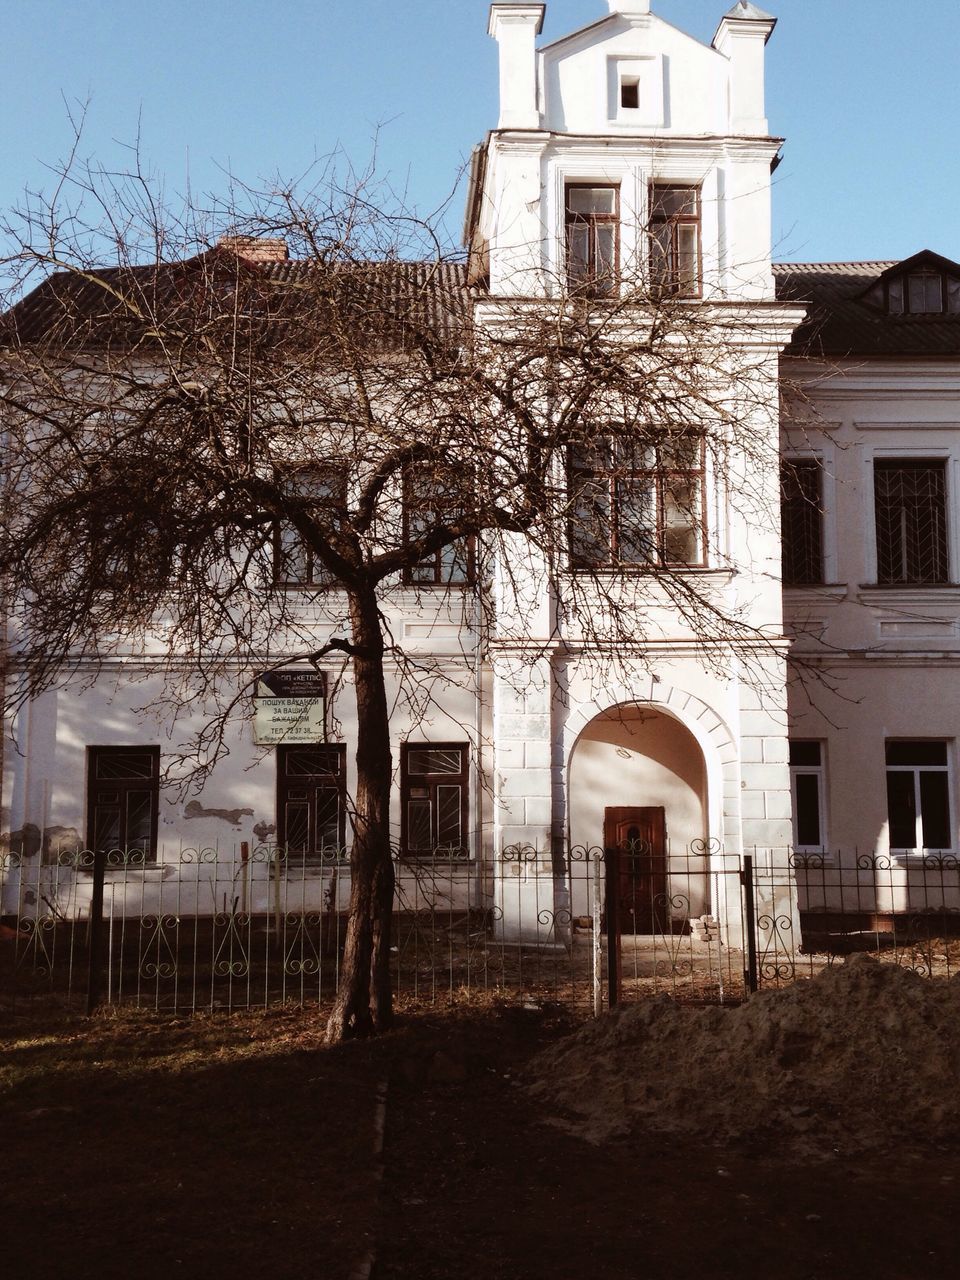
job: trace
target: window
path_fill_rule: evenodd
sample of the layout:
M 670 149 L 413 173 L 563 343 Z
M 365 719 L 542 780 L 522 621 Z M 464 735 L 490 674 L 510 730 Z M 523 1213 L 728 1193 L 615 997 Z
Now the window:
M 335 580 L 289 521 L 279 521 L 276 526 L 274 540 L 274 584 L 283 587 L 323 589 L 334 585 Z M 311 466 L 293 469 L 289 477 L 290 493 L 293 498 L 308 498 L 311 510 L 326 517 L 331 529 L 337 526 L 346 503 L 346 479 L 343 469 L 335 466 Z
M 887 303 L 889 312 L 894 315 L 907 314 L 925 314 L 960 313 L 960 280 L 933 270 L 918 270 L 890 278 L 887 283 Z
M 616 290 L 619 265 L 619 192 L 617 187 L 568 184 L 566 188 L 565 211 L 567 276 L 569 288 L 596 295 L 612 294 Z
M 700 289 L 700 188 L 673 184 L 653 183 L 650 189 L 650 267 L 651 287 L 662 292 L 686 296 L 697 295 Z
M 88 752 L 88 799 L 87 842 L 89 849 L 107 854 L 107 864 L 142 865 L 156 862 L 158 816 L 160 747 L 89 747 Z
M 403 477 L 404 543 L 413 542 L 439 526 L 456 520 L 462 507 L 465 481 L 463 471 L 457 472 L 450 468 L 422 465 L 408 469 Z M 414 565 L 404 569 L 404 582 L 416 585 L 461 586 L 474 582 L 474 539 L 460 538 L 440 547 Z
M 705 563 L 704 526 L 704 447 L 701 435 L 679 431 L 660 434 L 646 442 L 606 435 L 571 451 L 569 478 L 569 534 L 572 567 L 676 565 L 695 566 Z
M 789 750 L 793 819 L 793 835 L 795 848 L 800 851 L 822 851 L 826 843 L 825 801 L 822 744 L 817 741 L 794 740 L 789 743 Z
M 639 97 L 640 84 L 639 77 L 626 77 L 621 78 L 620 89 L 620 106 L 625 109 L 639 109 L 640 104 Z
M 945 464 L 941 461 L 908 460 L 877 460 L 874 465 L 877 560 L 877 578 L 879 583 L 944 583 L 948 581 L 948 566 Z
M 781 471 L 782 558 L 782 580 L 785 585 L 815 584 L 823 582 L 822 471 L 820 463 L 813 460 L 784 462 Z
M 902 850 L 943 850 L 953 848 L 949 791 L 949 769 L 947 757 L 947 742 L 921 740 L 917 741 L 887 741 L 886 746 L 886 770 L 890 848 Z
M 278 844 L 286 850 L 288 867 L 318 865 L 345 858 L 346 803 L 345 778 L 346 747 L 342 744 L 319 745 L 313 746 L 278 746 L 277 751 L 277 810 Z
M 469 858 L 466 830 L 468 817 L 468 783 L 467 774 L 469 750 L 466 744 L 408 744 L 403 745 L 401 758 L 402 852 L 411 857 Z

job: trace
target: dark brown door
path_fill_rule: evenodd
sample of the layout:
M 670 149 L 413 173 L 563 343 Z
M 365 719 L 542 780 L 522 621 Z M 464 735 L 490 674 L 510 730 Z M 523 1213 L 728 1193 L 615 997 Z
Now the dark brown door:
M 666 930 L 669 924 L 667 894 L 665 809 L 661 807 L 616 807 L 604 809 L 604 847 L 617 850 L 619 865 L 619 902 L 618 919 L 621 934 L 643 934 Z

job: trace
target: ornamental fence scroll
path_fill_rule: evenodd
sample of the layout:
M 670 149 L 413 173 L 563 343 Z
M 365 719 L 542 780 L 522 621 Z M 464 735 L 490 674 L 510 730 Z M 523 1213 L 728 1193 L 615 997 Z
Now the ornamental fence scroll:
M 563 845 L 547 850 L 510 845 L 482 860 L 398 860 L 392 965 L 399 1003 L 513 999 L 560 1003 L 588 1011 L 658 993 L 696 1002 L 734 1003 L 757 990 L 809 977 L 853 950 L 865 950 L 926 976 L 950 975 L 960 963 L 960 859 L 952 855 L 892 856 L 793 853 L 785 849 L 757 849 L 744 859 L 710 840 L 657 851 L 637 839 L 618 849 Z M 165 849 L 152 859 L 139 852 L 77 850 L 0 854 L 0 1008 L 21 1010 L 127 1004 L 157 1010 L 226 1010 L 292 1003 L 320 1008 L 331 1001 L 339 979 L 350 891 L 349 863 L 339 849 L 303 858 L 274 845 Z

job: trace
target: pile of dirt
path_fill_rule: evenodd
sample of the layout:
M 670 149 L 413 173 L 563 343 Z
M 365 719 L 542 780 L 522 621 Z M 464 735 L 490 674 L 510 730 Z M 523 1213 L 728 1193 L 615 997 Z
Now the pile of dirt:
M 565 1127 L 594 1143 L 640 1130 L 679 1134 L 710 1142 L 741 1141 L 789 1145 L 796 1153 L 814 1157 L 886 1148 L 902 1140 L 921 1143 L 957 1141 L 960 1131 L 960 978 L 934 981 L 863 955 L 812 980 L 758 995 L 739 1008 L 690 1008 L 659 1000 L 626 1008 L 583 1028 L 534 1058 L 525 1085 Z

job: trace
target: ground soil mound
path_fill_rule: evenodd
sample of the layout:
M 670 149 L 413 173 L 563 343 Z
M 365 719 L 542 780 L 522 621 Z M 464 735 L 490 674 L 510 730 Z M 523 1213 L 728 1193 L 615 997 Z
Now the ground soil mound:
M 692 1008 L 657 1000 L 627 1008 L 600 1019 L 542 1052 L 530 1065 L 525 1086 L 573 1131 L 594 1142 L 642 1130 L 697 1136 L 711 1143 L 742 1140 L 787 1145 L 811 1157 L 880 1149 L 901 1142 L 940 1143 L 960 1140 L 960 978 L 932 980 L 862 955 L 809 981 L 758 995 L 736 1008 Z

